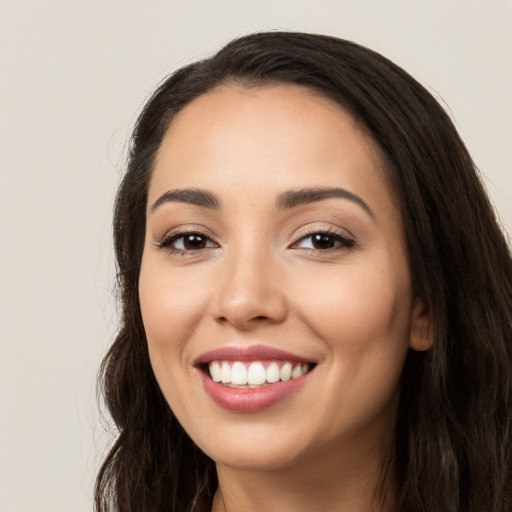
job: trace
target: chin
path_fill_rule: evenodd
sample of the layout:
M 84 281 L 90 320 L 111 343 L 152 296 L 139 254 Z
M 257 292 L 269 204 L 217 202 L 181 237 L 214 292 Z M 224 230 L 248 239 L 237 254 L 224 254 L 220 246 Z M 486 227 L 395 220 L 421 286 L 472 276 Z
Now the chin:
M 217 428 L 215 436 L 210 430 L 209 436 L 197 436 L 194 440 L 199 447 L 217 464 L 239 470 L 262 471 L 271 471 L 285 469 L 294 465 L 297 461 L 306 447 L 300 447 L 301 443 L 297 435 L 290 435 L 291 427 L 282 428 L 262 429 L 255 426 L 245 428 L 242 432 L 235 428 L 229 428 L 222 434 Z
M 214 460 L 216 464 L 238 470 L 260 472 L 258 471 L 268 472 L 284 470 L 293 466 L 298 456 L 297 452 L 291 449 L 282 449 L 272 450 L 267 447 L 263 449 L 256 447 L 249 449 L 240 449 L 240 447 L 226 447 L 222 450 L 214 450 L 209 456 Z

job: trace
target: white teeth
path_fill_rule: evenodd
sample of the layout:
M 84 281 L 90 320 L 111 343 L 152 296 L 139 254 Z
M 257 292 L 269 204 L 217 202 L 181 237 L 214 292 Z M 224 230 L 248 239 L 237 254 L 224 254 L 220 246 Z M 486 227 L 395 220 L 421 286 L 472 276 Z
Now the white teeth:
M 225 385 L 257 387 L 270 383 L 271 384 L 280 381 L 286 381 L 297 378 L 307 373 L 309 369 L 309 365 L 305 363 L 292 364 L 291 362 L 280 363 L 277 361 L 270 361 L 266 366 L 260 361 L 255 361 L 250 363 L 246 363 L 239 361 L 232 362 L 226 361 L 211 361 L 208 367 L 211 378 L 215 382 L 220 382 Z
M 280 374 L 279 365 L 275 362 L 271 362 L 267 368 L 266 373 L 266 381 L 269 383 L 274 383 L 279 381 L 280 379 Z
M 223 363 L 222 361 L 221 374 L 221 382 L 224 383 L 231 383 L 231 368 L 230 364 L 226 361 L 224 361 Z
M 283 381 L 287 381 L 291 379 L 292 375 L 292 364 L 290 363 L 286 363 L 281 367 L 280 372 L 280 379 Z
M 247 378 L 247 370 L 245 366 L 242 362 L 235 362 L 231 369 L 231 383 L 235 385 L 244 385 L 248 383 Z
M 260 385 L 265 383 L 267 378 L 265 369 L 263 365 L 259 362 L 254 362 L 250 364 L 247 374 L 247 380 L 248 384 L 253 385 Z
M 212 380 L 216 382 L 220 382 L 222 379 L 222 374 L 220 365 L 218 361 L 214 361 L 209 365 L 210 374 L 212 378 Z
M 292 379 L 299 377 L 302 375 L 303 375 L 303 371 L 302 364 L 298 364 L 293 367 L 292 375 Z

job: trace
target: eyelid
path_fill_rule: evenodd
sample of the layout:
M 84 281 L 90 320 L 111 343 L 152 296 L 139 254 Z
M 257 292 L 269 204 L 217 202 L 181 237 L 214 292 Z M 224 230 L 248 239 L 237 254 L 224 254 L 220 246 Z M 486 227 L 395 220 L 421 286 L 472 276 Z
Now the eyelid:
M 217 238 L 215 234 L 210 229 L 205 226 L 201 224 L 190 223 L 183 223 L 173 227 L 169 227 L 164 231 L 157 230 L 163 234 L 159 235 L 158 231 L 154 233 L 154 241 L 156 245 L 166 239 L 176 235 L 197 234 L 213 239 Z
M 330 226 L 310 225 L 301 230 L 294 236 L 294 240 L 288 247 L 292 249 L 325 253 L 352 249 L 356 243 L 355 237 L 346 229 Z M 154 241 L 154 245 L 159 249 L 164 249 L 172 253 L 190 254 L 194 254 L 208 249 L 219 248 L 220 244 L 216 241 L 216 237 L 207 229 L 202 226 L 192 225 L 188 226 L 182 226 L 169 230 L 161 237 Z M 303 247 L 298 247 L 300 242 L 315 235 L 326 235 L 335 239 L 341 244 L 337 247 L 322 249 L 318 249 Z M 208 246 L 195 249 L 181 249 L 172 247 L 173 242 L 188 235 L 196 235 L 205 239 Z
M 154 243 L 158 249 L 166 250 L 171 253 L 182 254 L 194 254 L 198 252 L 219 247 L 219 244 L 215 241 L 215 237 L 205 228 L 196 226 L 183 226 L 168 231 L 161 237 L 158 238 Z M 196 235 L 204 238 L 213 245 L 213 246 L 196 249 L 190 249 L 186 250 L 174 248 L 170 245 L 175 241 L 188 235 Z
M 356 244 L 355 237 L 348 230 L 344 230 L 330 226 L 329 227 L 313 226 L 309 226 L 295 236 L 295 241 L 288 247 L 295 249 L 308 250 L 318 252 L 326 252 L 352 249 Z M 341 242 L 342 246 L 337 248 L 325 249 L 316 249 L 296 247 L 301 241 L 317 234 L 321 234 L 329 236 L 336 239 Z

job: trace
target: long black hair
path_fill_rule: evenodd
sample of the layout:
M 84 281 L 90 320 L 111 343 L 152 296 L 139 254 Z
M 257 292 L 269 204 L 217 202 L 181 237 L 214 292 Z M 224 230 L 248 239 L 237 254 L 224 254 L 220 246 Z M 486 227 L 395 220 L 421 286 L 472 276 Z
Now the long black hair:
M 190 101 L 222 84 L 238 84 L 250 87 L 275 83 L 301 84 L 341 105 L 360 121 L 384 153 L 391 181 L 400 204 L 414 292 L 425 301 L 435 325 L 435 341 L 430 351 L 408 353 L 402 376 L 394 449 L 389 461 L 398 482 L 396 509 L 403 512 L 510 512 L 512 508 L 512 261 L 509 249 L 472 161 L 451 120 L 431 94 L 402 69 L 375 52 L 351 42 L 328 36 L 287 32 L 268 32 L 249 35 L 232 41 L 212 57 L 181 68 L 162 83 L 149 100 L 138 118 L 131 141 L 127 170 L 117 195 L 114 218 L 114 237 L 122 314 L 119 332 L 103 363 L 100 382 L 107 407 L 118 428 L 119 436 L 101 467 L 96 483 L 95 504 L 98 512 L 176 512 L 208 510 L 217 484 L 214 463 L 194 445 L 172 413 L 159 388 L 151 368 L 138 297 L 138 280 L 143 250 L 147 191 L 155 155 L 174 116 Z

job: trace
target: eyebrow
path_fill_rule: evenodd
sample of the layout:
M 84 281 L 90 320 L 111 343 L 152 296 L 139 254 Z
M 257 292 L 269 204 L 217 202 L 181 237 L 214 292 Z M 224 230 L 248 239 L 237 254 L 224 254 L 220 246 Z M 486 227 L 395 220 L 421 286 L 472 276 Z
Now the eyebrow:
M 150 210 L 151 213 L 161 205 L 167 202 L 180 202 L 194 205 L 211 209 L 219 209 L 219 201 L 214 195 L 209 192 L 200 189 L 192 188 L 187 188 L 183 189 L 170 190 L 166 192 L 155 201 Z
M 334 188 L 308 188 L 295 191 L 288 191 L 281 194 L 278 198 L 276 204 L 279 209 L 289 209 L 315 202 L 331 198 L 340 198 L 349 200 L 355 203 L 365 210 L 374 220 L 376 217 L 366 202 L 359 196 L 345 189 L 336 187 Z
M 332 198 L 340 198 L 349 200 L 357 204 L 364 210 L 374 219 L 374 214 L 366 202 L 359 196 L 345 189 L 335 187 L 333 188 L 306 188 L 295 191 L 286 191 L 278 196 L 276 203 L 277 209 L 292 209 L 307 204 Z M 211 209 L 218 209 L 221 203 L 215 195 L 207 191 L 195 188 L 169 190 L 159 197 L 151 207 L 150 212 L 153 212 L 161 205 L 168 202 L 181 202 Z

